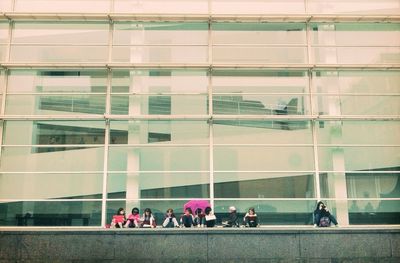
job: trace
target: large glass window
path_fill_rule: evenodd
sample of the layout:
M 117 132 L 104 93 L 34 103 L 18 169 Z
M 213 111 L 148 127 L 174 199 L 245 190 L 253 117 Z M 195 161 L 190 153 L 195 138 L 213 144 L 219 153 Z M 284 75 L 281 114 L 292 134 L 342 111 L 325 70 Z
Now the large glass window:
M 369 1 L 361 0 L 308 0 L 308 12 L 316 14 L 323 13 L 330 14 L 334 13 L 347 14 L 374 14 L 372 15 L 380 14 L 384 15 L 389 14 L 398 14 L 400 11 L 400 4 L 399 0 L 367 0 Z
M 221 23 L 212 24 L 213 36 L 213 62 L 220 63 L 258 63 L 262 64 L 281 63 L 305 63 L 307 58 L 307 52 L 305 24 L 297 23 Z
M 400 79 L 400 75 L 398 71 L 318 71 L 314 73 L 315 79 L 314 91 L 315 91 L 314 107 L 318 114 L 329 115 L 391 115 L 398 116 L 400 113 L 400 87 L 398 84 Z
M 25 114 L 28 115 L 44 115 L 48 114 L 55 115 L 105 114 L 105 105 L 107 78 L 107 72 L 104 70 L 68 70 L 48 69 L 46 70 L 11 70 L 8 79 L 8 83 L 6 105 L 6 114 L 15 115 Z
M 113 74 L 111 104 L 111 113 L 123 115 L 164 115 L 207 114 L 208 110 L 207 104 L 208 94 L 207 96 L 208 78 L 206 71 L 188 70 L 156 70 L 127 70 L 115 71 Z
M 108 23 L 100 22 L 85 22 L 84 24 L 76 22 L 37 22 L 33 23 L 29 22 L 15 22 L 12 38 L 12 44 L 10 54 L 10 60 L 16 62 L 103 62 L 108 60 L 108 43 L 109 27 Z
M 2 202 L 0 205 L 0 211 L 3 211 L 0 215 L 0 226 L 100 226 L 101 218 L 101 201 L 21 201 L 17 202 Z
M 184 23 L 171 22 L 153 23 L 141 23 L 123 22 L 115 24 L 114 28 L 113 49 L 113 61 L 118 62 L 144 63 L 149 62 L 196 63 L 207 62 L 208 58 L 208 23 L 192 23 L 188 22 Z
M 308 77 L 306 72 L 300 71 L 277 71 L 255 70 L 232 70 L 215 70 L 212 74 L 213 96 L 213 114 L 218 115 L 300 115 L 309 114 L 309 98 Z M 278 126 L 285 126 L 284 122 L 265 121 L 267 122 L 257 122 L 264 127 L 280 128 Z M 243 126 L 251 126 L 251 121 L 242 120 Z M 215 123 L 220 124 L 224 123 L 216 119 Z M 253 121 L 254 125 L 258 123 Z M 302 127 L 298 127 L 293 127 L 294 129 Z
M 114 0 L 114 12 L 123 13 L 137 13 L 152 14 L 156 13 L 169 14 L 189 14 L 204 14 L 208 13 L 208 0 L 169 0 L 167 5 L 164 0 L 134 0 L 136 1 L 128 0 Z
M 0 62 L 4 60 L 5 60 L 6 56 L 7 45 L 8 39 L 8 30 L 9 24 L 5 22 L 1 22 L 0 20 Z M 1 9 L 1 3 L 0 5 L 0 11 Z
M 287 0 L 283 1 L 277 0 L 251 0 L 247 1 L 225 0 L 212 0 L 212 12 L 216 14 L 257 14 L 255 15 L 264 14 L 296 14 L 305 12 L 305 1 L 301 0 Z
M 354 64 L 393 63 L 400 63 L 400 23 L 321 23 L 319 24 L 312 24 L 312 39 L 311 43 L 313 52 L 314 63 L 341 64 Z
M 110 6 L 110 0 L 55 0 L 15 0 L 15 11 L 22 12 L 82 12 L 105 13 L 109 12 Z

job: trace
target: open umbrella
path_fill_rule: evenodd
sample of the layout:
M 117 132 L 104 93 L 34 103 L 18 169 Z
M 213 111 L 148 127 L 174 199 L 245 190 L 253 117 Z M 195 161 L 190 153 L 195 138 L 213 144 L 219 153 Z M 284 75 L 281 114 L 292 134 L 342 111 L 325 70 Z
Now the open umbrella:
M 211 207 L 210 203 L 206 200 L 191 200 L 184 204 L 184 210 L 188 209 L 186 208 L 191 208 L 192 212 L 195 213 L 195 211 L 199 208 L 203 210 L 204 211 L 206 207 Z

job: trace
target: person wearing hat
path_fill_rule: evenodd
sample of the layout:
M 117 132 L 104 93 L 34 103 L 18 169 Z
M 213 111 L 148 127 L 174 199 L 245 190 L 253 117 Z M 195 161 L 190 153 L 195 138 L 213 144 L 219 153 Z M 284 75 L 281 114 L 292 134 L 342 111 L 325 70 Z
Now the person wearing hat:
M 230 206 L 229 209 L 229 217 L 227 221 L 223 222 L 224 227 L 239 227 L 238 218 L 237 212 L 235 207 L 234 206 Z

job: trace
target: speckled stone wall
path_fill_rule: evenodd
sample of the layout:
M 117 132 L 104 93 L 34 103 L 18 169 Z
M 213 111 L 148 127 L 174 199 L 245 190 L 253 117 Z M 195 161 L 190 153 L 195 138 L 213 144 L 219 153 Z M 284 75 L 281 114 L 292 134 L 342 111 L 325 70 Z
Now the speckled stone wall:
M 354 263 L 375 262 L 396 263 L 400 262 L 400 228 L 368 228 L 358 229 L 344 228 L 316 229 L 311 228 L 295 229 L 258 228 L 254 229 L 217 229 L 162 229 L 132 230 L 128 229 L 118 230 L 79 230 L 75 229 L 65 230 L 30 230 L 22 231 L 0 230 L 0 263 L 11 262 L 139 262 L 192 262 L 272 262 L 276 263 L 291 262 L 313 262 L 332 263 L 343 262 Z

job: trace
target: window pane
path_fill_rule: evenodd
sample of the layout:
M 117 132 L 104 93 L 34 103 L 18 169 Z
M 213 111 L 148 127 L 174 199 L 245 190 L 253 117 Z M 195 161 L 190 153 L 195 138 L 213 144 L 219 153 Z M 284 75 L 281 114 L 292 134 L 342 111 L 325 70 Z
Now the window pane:
M 47 69 L 43 70 L 11 70 L 8 77 L 8 85 L 7 89 L 8 93 L 105 93 L 106 92 L 107 80 L 107 72 L 102 70 L 68 70 Z
M 203 14 L 208 13 L 208 0 L 169 0 L 167 5 L 164 0 L 138 0 L 134 1 L 130 0 L 114 0 L 114 12 L 129 13 L 152 13 L 173 14 L 182 13 L 189 14 L 187 13 L 199 14 Z
M 5 79 L 5 72 L 2 70 L 0 70 L 0 94 L 2 94 L 4 89 Z
M 349 218 L 350 224 L 358 225 L 391 224 L 400 224 L 400 200 L 354 200 L 348 201 L 349 211 Z
M 3 145 L 27 145 L 31 144 L 36 145 L 46 145 L 53 144 L 57 145 L 64 144 L 104 144 L 105 128 L 105 121 L 6 121 L 3 136 Z
M 100 226 L 101 220 L 101 201 L 75 201 L 71 202 L 53 201 L 22 201 L 20 202 L 8 202 L 0 204 L 0 210 L 5 212 L 0 214 L 0 225 L 5 226 Z
M 133 147 L 121 147 L 111 146 L 109 149 L 109 171 L 127 171 L 131 172 L 144 171 L 209 171 L 209 151 L 208 147 L 195 147 L 191 146 L 183 147 Z
M 381 173 L 368 172 L 364 173 L 346 173 L 347 192 L 349 198 L 400 198 L 400 172 L 390 173 Z M 368 210 L 371 206 L 365 203 L 364 210 Z M 384 169 L 379 169 L 379 171 L 384 172 Z M 400 167 L 397 167 L 399 171 Z
M 148 47 L 144 46 L 114 46 L 112 49 L 113 58 L 111 59 L 115 62 L 147 63 L 153 62 L 157 62 L 192 63 L 198 63 L 207 62 L 208 58 L 208 46 L 152 46 Z M 107 53 L 104 55 L 108 55 Z
M 390 23 L 336 23 L 326 24 L 322 23 L 320 24 L 312 24 L 312 36 L 313 54 L 315 63 L 398 63 L 400 60 L 400 24 Z
M 223 95 L 213 94 L 213 114 L 234 115 L 302 115 L 309 114 L 309 96 L 295 95 L 262 95 L 258 94 L 250 95 L 242 95 L 236 93 L 234 94 Z
M 90 22 L 84 22 L 86 23 L 76 22 L 15 22 L 12 38 L 12 44 L 40 44 L 49 45 L 62 44 L 66 46 L 69 44 L 96 45 L 108 45 L 109 26 L 108 23 Z M 54 5 L 54 0 L 53 3 L 48 5 Z
M 216 146 L 214 149 L 214 167 L 216 171 L 298 171 L 311 171 L 314 169 L 313 160 L 313 147 L 299 147 L 289 146 L 285 147 L 281 146 L 273 147 L 250 147 L 220 146 Z
M 254 199 L 256 200 L 237 200 L 215 201 L 215 213 L 219 219 L 228 217 L 229 207 L 233 205 L 236 207 L 239 215 L 239 220 L 243 220 L 244 215 L 247 213 L 249 208 L 254 208 L 260 225 L 312 225 L 312 215 L 316 201 L 306 201 L 302 200 L 294 201 L 282 201 L 284 200 L 265 201 Z
M 108 198 L 152 198 L 186 198 L 190 199 L 195 198 L 209 198 L 209 173 L 194 173 L 189 172 L 179 173 L 163 172 L 161 173 L 108 173 Z
M 400 116 L 400 95 L 390 96 L 385 96 L 353 95 L 320 95 L 314 99 L 315 104 L 315 108 L 319 114 L 326 115 L 389 115 Z
M 317 124 L 318 142 L 322 144 L 333 144 L 337 143 L 344 144 L 360 144 L 371 145 L 375 144 L 394 145 L 400 145 L 400 122 L 396 121 L 319 121 Z
M 269 121 L 265 120 L 261 121 L 253 120 L 217 120 L 213 119 L 214 143 L 219 144 L 245 144 L 249 143 L 260 144 L 312 144 L 312 135 L 309 121 L 293 121 L 277 120 Z
M 111 98 L 111 114 L 130 115 L 170 115 L 174 115 L 207 114 L 208 110 L 207 101 L 207 95 L 135 95 L 113 95 Z
M 12 147 L 3 146 L 2 150 L 0 171 L 3 173 L 12 172 L 60 172 L 75 171 L 79 172 L 83 171 L 96 172 L 103 170 L 104 151 L 104 147 L 24 147 Z
M 400 162 L 398 155 L 400 147 L 389 146 L 363 147 L 343 147 L 337 146 L 335 147 L 319 147 L 318 151 L 319 155 L 319 166 L 321 171 L 342 171 L 346 170 L 348 171 L 371 170 L 384 167 L 388 168 L 400 166 Z
M 359 63 L 357 64 L 364 63 L 372 64 L 381 63 L 400 63 L 400 48 L 396 47 L 320 47 L 316 48 L 312 48 L 314 56 L 313 62 L 318 63 L 339 63 L 346 64 Z
M 223 173 L 215 172 L 214 177 L 215 184 L 214 186 L 216 198 L 309 198 L 314 196 L 314 178 L 313 174 L 295 173 L 257 173 L 235 172 Z
M 40 115 L 44 114 L 63 115 L 75 115 L 98 114 L 105 114 L 105 95 L 8 95 L 6 99 L 6 114 L 13 115 L 19 115 L 23 114 L 30 115 Z
M 10 56 L 10 60 L 17 62 L 83 62 L 103 62 L 108 60 L 108 46 L 25 46 L 27 45 L 15 46 L 15 45 L 11 47 Z
M 219 63 L 305 63 L 307 58 L 307 48 L 303 47 L 261 47 L 255 46 L 251 47 L 247 46 L 213 46 L 213 61 Z
M 265 70 L 258 70 L 250 69 L 252 70 L 240 69 L 230 69 L 222 70 L 216 69 L 212 71 L 212 77 L 213 93 L 235 93 L 239 95 L 242 93 L 252 93 L 256 94 L 263 93 L 267 94 L 272 93 L 276 94 L 279 93 L 309 93 L 309 80 L 306 72 L 302 71 L 295 71 L 287 70 L 283 71 Z
M 102 190 L 102 173 L 94 174 L 90 173 L 80 174 L 76 173 L 72 174 L 64 173 L 66 174 L 32 174 L 28 173 L 22 174 L 6 174 L 4 173 L 0 175 L 0 199 L 51 199 L 55 198 L 88 199 L 101 198 Z
M 5 59 L 7 47 L 6 45 L 1 45 L 0 43 L 0 61 L 4 61 Z
M 357 0 L 308 0 L 309 13 L 326 13 L 330 14 L 335 13 L 340 13 L 349 14 L 353 13 L 357 14 L 361 13 L 366 14 L 398 14 L 400 11 L 400 4 L 398 0 L 377 0 L 373 1 Z
M 56 0 L 15 0 L 15 10 L 21 12 L 109 12 L 110 0 Z
M 280 14 L 287 13 L 291 14 L 304 13 L 305 11 L 304 1 L 300 0 L 287 0 L 283 1 L 279 0 L 250 0 L 246 1 L 224 0 L 212 0 L 212 13 L 217 14 L 258 14 Z
M 168 69 L 157 69 L 145 70 L 140 69 L 136 70 L 113 70 L 112 89 L 112 93 L 133 93 L 138 94 L 155 93 L 159 94 L 178 93 L 185 94 L 202 93 L 206 94 L 208 89 L 208 81 L 207 72 L 203 70 L 190 70 Z
M 153 143 L 174 144 L 208 144 L 209 140 L 209 128 L 207 122 L 203 121 L 111 121 L 110 126 L 110 144 L 142 144 Z
M 394 70 L 390 70 L 374 71 L 370 70 L 356 71 L 351 70 L 347 71 L 316 71 L 313 76 L 315 81 L 314 92 L 332 94 L 332 93 L 343 94 L 372 94 L 376 93 L 383 94 L 391 94 L 396 93 L 400 94 L 400 71 Z
M 199 23 L 187 22 L 183 23 L 171 22 L 164 22 L 160 23 L 152 22 L 145 23 L 145 22 L 136 23 L 132 22 L 122 22 L 114 24 L 113 45 L 132 45 L 130 46 L 140 45 L 185 45 L 195 44 L 202 45 L 208 45 L 208 23 Z
M 306 44 L 306 25 L 302 23 L 220 23 L 212 23 L 213 37 L 213 45 L 227 44 L 254 45 L 279 44 L 283 45 L 288 44 L 299 45 Z M 248 6 L 248 2 L 242 4 Z M 286 8 L 288 4 L 285 3 Z

